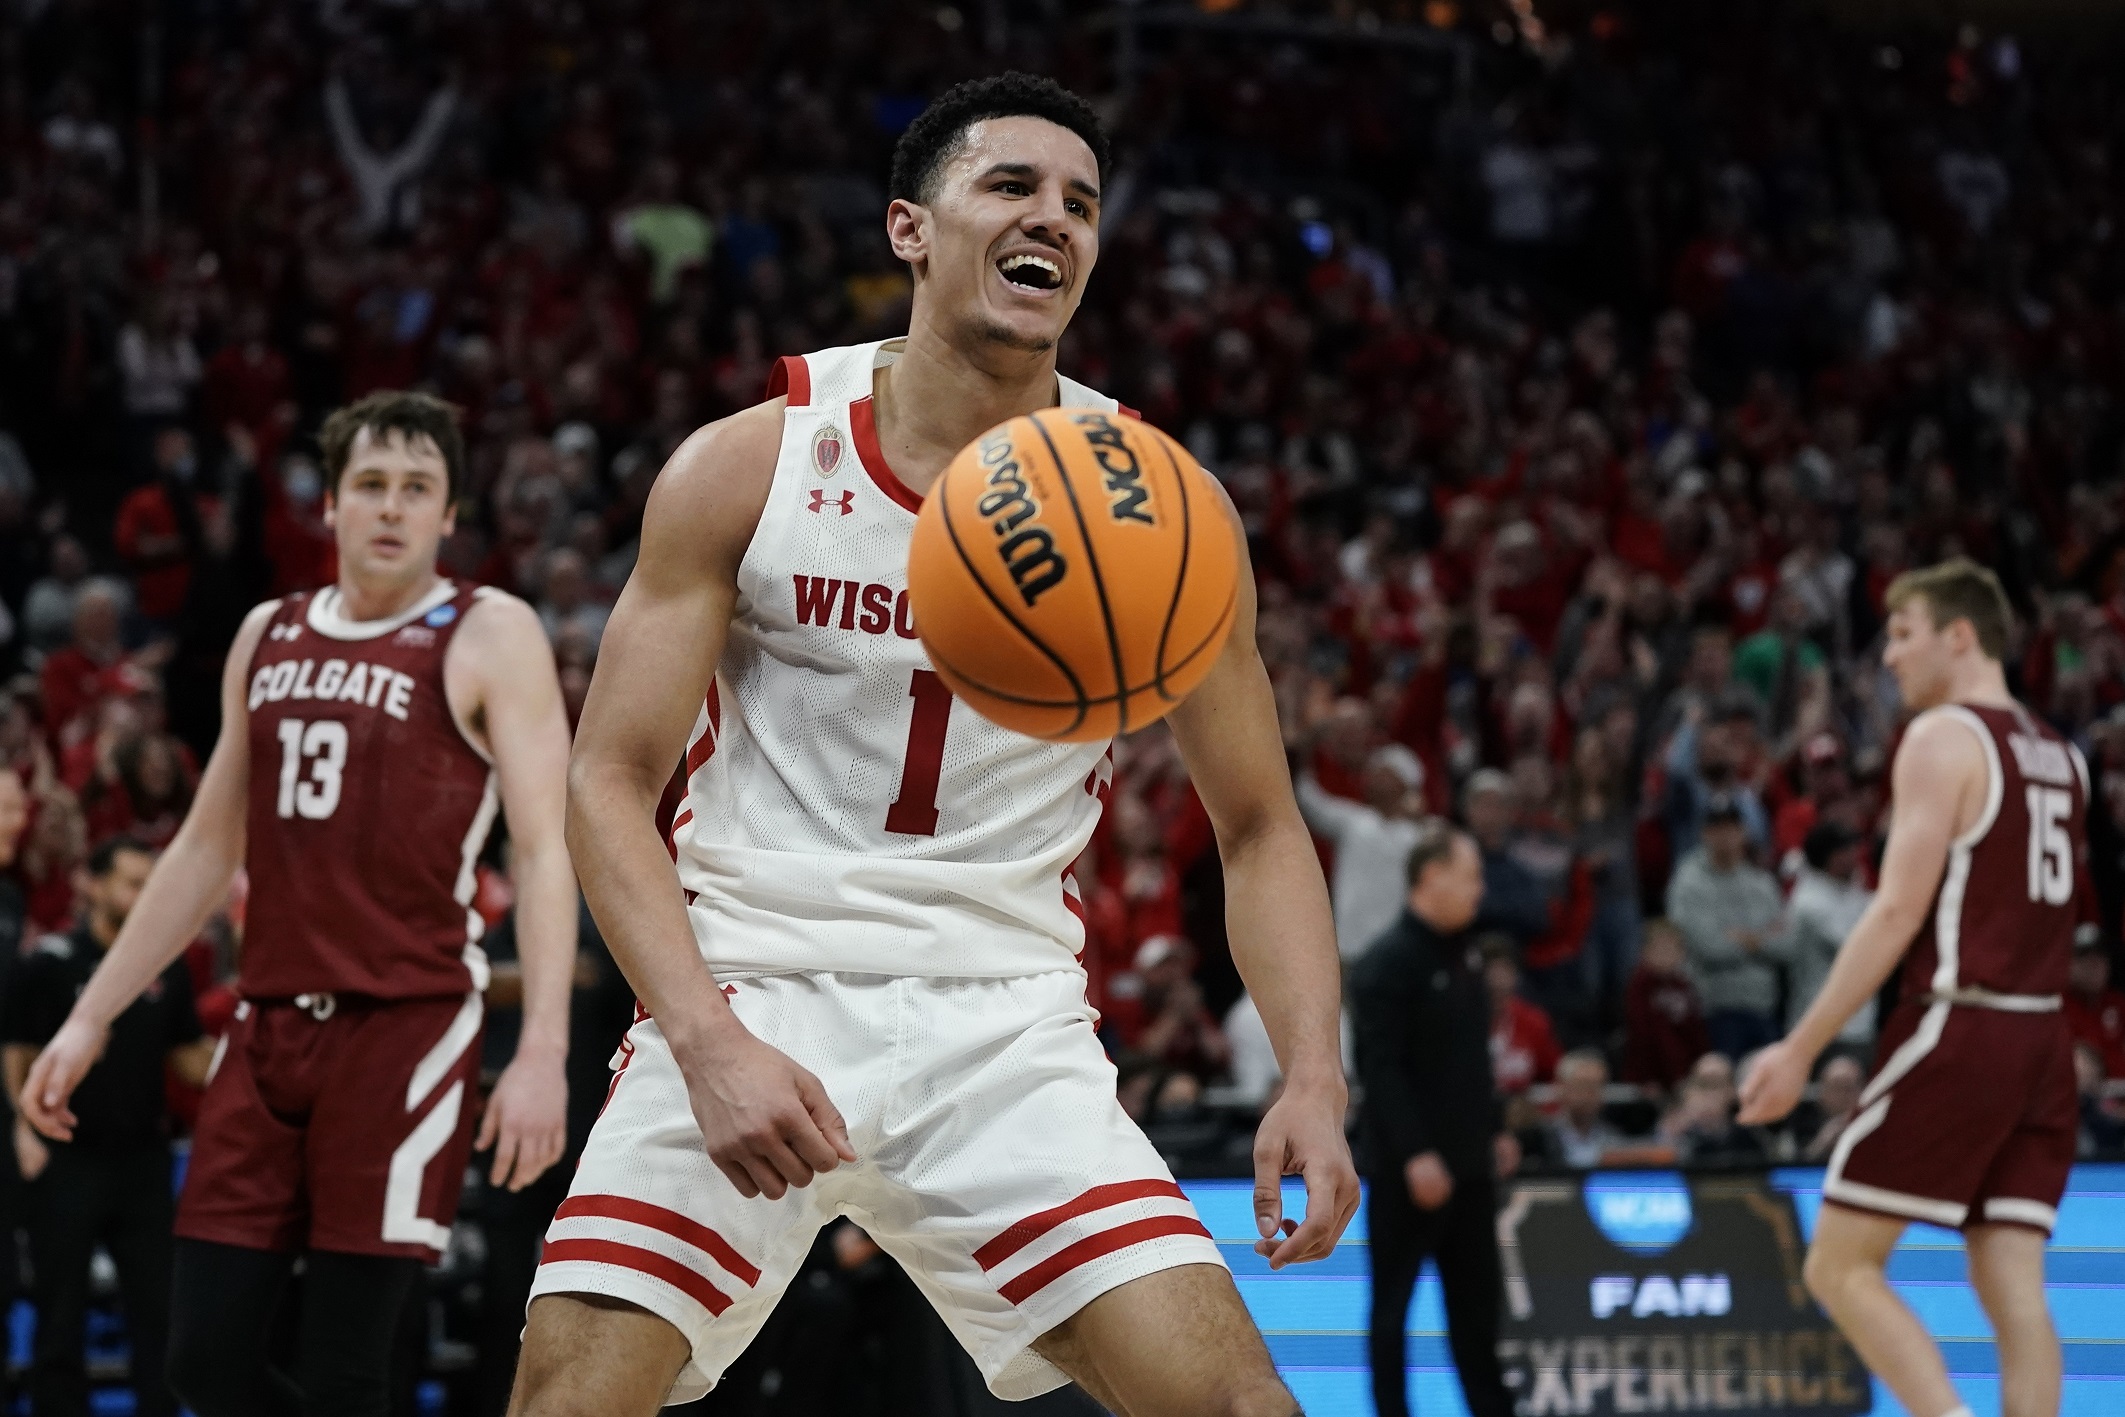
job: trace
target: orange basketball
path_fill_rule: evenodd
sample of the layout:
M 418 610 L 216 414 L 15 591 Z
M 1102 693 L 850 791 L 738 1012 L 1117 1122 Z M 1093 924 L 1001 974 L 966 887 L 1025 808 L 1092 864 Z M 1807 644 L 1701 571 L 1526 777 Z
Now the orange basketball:
M 911 541 L 908 588 L 915 626 L 935 669 L 958 697 L 1001 726 L 1050 740 L 1092 741 L 1143 727 L 1167 714 L 1203 679 L 1219 655 L 1236 615 L 1240 547 L 1234 525 L 1215 482 L 1177 442 L 1135 418 L 1095 410 L 1051 408 L 1001 424 L 964 449 L 939 478 L 922 506 Z

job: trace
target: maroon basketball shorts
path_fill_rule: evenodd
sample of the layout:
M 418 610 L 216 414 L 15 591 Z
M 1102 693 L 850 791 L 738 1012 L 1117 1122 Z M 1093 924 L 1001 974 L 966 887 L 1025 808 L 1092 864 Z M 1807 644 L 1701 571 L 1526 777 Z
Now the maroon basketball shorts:
M 2078 1113 L 2070 1035 L 2059 1012 L 2015 1012 L 1911 999 L 1896 1009 L 1880 1042 L 1880 1068 L 1861 1096 L 1858 1113 L 1833 1148 L 1824 1183 L 1825 1199 L 1854 1208 L 1954 1228 L 1987 1222 L 2023 1224 L 2050 1233 L 2075 1153 Z
M 477 1082 L 483 1014 L 481 995 L 380 1001 L 331 996 L 241 1003 L 217 1054 L 202 1104 L 175 1228 L 179 1236 L 274 1252 L 305 1249 L 434 1260 L 444 1250 L 457 1207 L 478 1109 Z

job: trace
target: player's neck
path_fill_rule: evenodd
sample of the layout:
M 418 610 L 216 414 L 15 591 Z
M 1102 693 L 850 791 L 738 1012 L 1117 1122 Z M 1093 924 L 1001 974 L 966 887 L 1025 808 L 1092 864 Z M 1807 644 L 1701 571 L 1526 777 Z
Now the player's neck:
M 346 620 L 359 623 L 390 619 L 409 609 L 434 590 L 441 578 L 432 566 L 413 580 L 367 583 L 343 571 L 337 583 L 340 596 L 339 614 Z
M 1053 350 L 1036 355 L 997 349 L 995 360 L 978 362 L 945 338 L 941 330 L 918 318 L 913 324 L 900 359 L 874 377 L 876 423 L 881 449 L 896 475 L 917 493 L 924 493 L 953 456 L 982 433 L 1004 421 L 1055 404 L 1057 388 Z
M 2013 707 L 2016 702 L 2006 684 L 2003 668 L 1998 662 L 1979 657 L 1974 662 L 1958 667 L 1951 677 L 1945 702 L 1994 707 Z

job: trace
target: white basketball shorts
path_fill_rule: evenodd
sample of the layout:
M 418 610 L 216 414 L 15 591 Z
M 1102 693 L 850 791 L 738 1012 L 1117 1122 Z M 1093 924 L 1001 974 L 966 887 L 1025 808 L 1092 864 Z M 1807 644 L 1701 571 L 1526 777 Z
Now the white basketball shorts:
M 1064 1384 L 1065 1377 L 1029 1346 L 1107 1289 L 1179 1265 L 1225 1262 L 1154 1148 L 1116 1102 L 1116 1075 L 1096 1038 L 1079 971 L 1000 979 L 936 979 L 802 972 L 741 978 L 725 988 L 736 1015 L 750 1031 L 815 1074 L 845 1118 L 858 1159 L 777 1200 L 743 1198 L 709 1159 L 671 1050 L 653 1020 L 638 1020 L 621 1046 L 613 1088 L 547 1238 L 532 1294 L 592 1293 L 628 1301 L 668 1320 L 691 1342 L 692 1356 L 665 1400 L 673 1405 L 705 1394 L 757 1333 L 829 1220 L 847 1215 L 898 1261 L 935 1306 L 1001 1398 L 1026 1399 Z

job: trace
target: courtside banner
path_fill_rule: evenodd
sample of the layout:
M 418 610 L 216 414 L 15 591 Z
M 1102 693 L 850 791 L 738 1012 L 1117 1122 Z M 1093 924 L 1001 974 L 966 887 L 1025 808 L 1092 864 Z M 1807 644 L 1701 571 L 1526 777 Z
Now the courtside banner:
M 1792 1198 L 1761 1176 L 1697 1177 L 1665 1172 L 1609 1172 L 1580 1178 L 1529 1180 L 1512 1185 L 1498 1220 L 1508 1310 L 1501 1351 L 1520 1417 L 1586 1417 L 1590 1414 L 1860 1414 L 1873 1406 L 1868 1376 L 1857 1356 L 1803 1289 L 1805 1241 Z

